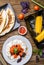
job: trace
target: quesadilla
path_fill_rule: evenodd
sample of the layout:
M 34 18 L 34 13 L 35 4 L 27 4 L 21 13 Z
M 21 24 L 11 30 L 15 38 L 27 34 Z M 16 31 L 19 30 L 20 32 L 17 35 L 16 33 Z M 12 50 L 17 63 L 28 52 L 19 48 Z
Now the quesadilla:
M 10 31 L 13 27 L 15 22 L 15 16 L 13 12 L 10 8 L 7 8 L 6 12 L 8 16 L 8 22 L 6 26 L 3 30 L 1 34 L 0 32 L 0 36 L 4 35 Z
M 1 33 L 5 25 L 6 19 L 6 11 L 4 10 L 3 9 L 0 13 L 0 33 Z
M 8 22 L 8 16 L 6 12 L 6 20 L 5 25 L 3 29 L 7 26 Z

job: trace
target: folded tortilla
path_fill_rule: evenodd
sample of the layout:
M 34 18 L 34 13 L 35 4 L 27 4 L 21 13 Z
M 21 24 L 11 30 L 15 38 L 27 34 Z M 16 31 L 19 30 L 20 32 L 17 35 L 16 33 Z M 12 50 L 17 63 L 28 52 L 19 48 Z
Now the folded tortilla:
M 8 16 L 8 22 L 6 26 L 0 34 L 0 36 L 4 35 L 10 31 L 13 27 L 15 23 L 15 15 L 11 9 L 9 8 L 7 8 L 6 12 Z
M 6 11 L 4 10 L 3 9 L 0 13 L 0 33 L 1 33 L 5 25 L 6 19 Z
M 6 20 L 5 25 L 3 29 L 7 26 L 8 22 L 8 16 L 6 12 Z

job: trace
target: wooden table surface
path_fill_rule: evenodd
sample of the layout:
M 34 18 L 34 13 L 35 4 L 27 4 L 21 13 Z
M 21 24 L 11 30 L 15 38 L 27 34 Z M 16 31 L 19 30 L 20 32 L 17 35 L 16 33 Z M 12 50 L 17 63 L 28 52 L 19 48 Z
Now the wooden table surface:
M 11 3 L 11 4 L 13 7 L 15 11 L 17 16 L 19 15 L 17 14 L 21 13 L 21 10 L 22 8 L 20 4 L 21 1 L 29 1 L 30 3 L 30 7 L 29 14 L 34 12 L 33 7 L 35 4 L 32 3 L 31 0 L 0 0 L 0 6 L 6 3 Z M 18 29 L 14 31 L 10 33 L 9 33 L 2 37 L 0 37 L 0 51 L 2 51 L 2 47 L 6 39 L 10 37 L 10 36 L 19 35 L 18 33 Z M 39 61 L 41 62 L 36 63 L 36 59 L 35 61 L 36 57 L 35 59 L 36 55 L 34 54 L 32 54 L 32 56 L 29 62 L 26 64 L 24 65 L 44 65 L 44 60 Z M 32 40 L 31 36 L 30 36 L 29 32 L 24 36 L 28 39 L 29 39 L 32 45 L 33 50 L 34 49 L 38 49 L 37 48 Z M 19 24 L 26 26 L 25 21 L 23 20 L 19 22 L 21 23 Z M 1 63 L 0 61 L 0 65 L 3 65 Z M 7 65 L 9 65 L 8 63 Z M 27 14 L 28 16 L 28 13 Z M 26 15 L 25 14 L 25 16 L 26 16 Z

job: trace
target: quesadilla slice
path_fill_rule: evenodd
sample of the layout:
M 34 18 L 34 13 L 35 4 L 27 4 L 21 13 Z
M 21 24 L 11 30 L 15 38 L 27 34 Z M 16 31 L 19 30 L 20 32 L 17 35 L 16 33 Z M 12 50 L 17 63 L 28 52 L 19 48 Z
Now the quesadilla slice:
M 6 19 L 6 11 L 4 10 L 3 9 L 0 13 L 0 33 L 1 33 L 5 25 Z
M 10 31 L 13 27 L 15 22 L 15 16 L 12 10 L 8 8 L 7 8 L 6 12 L 8 16 L 8 22 L 7 26 L 3 29 L 2 33 L 0 33 L 0 36 L 4 35 Z
M 3 29 L 7 26 L 8 22 L 8 16 L 6 12 L 6 20 L 5 25 Z

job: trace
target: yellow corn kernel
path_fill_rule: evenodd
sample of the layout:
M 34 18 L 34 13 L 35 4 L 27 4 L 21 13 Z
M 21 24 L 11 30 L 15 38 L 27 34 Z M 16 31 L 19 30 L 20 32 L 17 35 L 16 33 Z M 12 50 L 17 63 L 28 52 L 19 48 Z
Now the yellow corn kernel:
M 44 29 L 35 39 L 39 42 L 41 42 L 44 38 Z
M 36 17 L 35 26 L 35 32 L 37 33 L 41 33 L 42 25 L 42 16 L 38 16 Z

